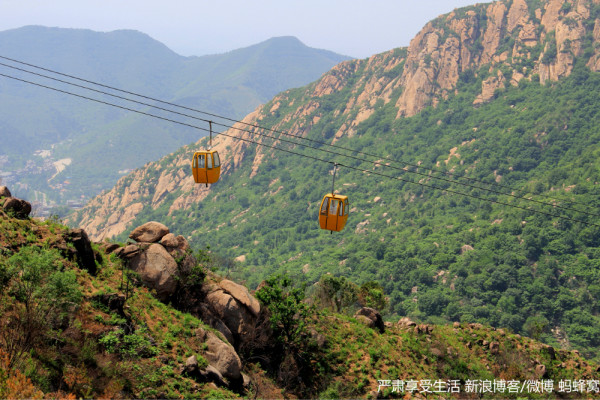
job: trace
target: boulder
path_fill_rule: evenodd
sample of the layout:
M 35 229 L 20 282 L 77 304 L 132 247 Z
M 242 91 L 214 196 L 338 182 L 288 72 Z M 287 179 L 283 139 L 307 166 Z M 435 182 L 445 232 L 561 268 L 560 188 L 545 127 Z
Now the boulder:
M 385 331 L 385 326 L 382 318 L 380 313 L 376 310 L 372 308 L 368 307 L 363 307 L 355 313 L 355 317 L 360 316 L 364 316 L 370 319 L 373 323 L 376 328 L 382 333 Z
M 205 356 L 210 365 L 214 366 L 219 373 L 231 384 L 241 383 L 242 377 L 241 371 L 242 369 L 242 364 L 240 359 L 233 347 L 219 339 L 217 335 L 210 331 L 199 328 L 196 332 L 197 337 L 205 343 L 207 347 Z
M 32 207 L 30 203 L 24 200 L 12 197 L 8 197 L 3 201 L 2 207 L 7 213 L 11 213 L 17 218 L 24 219 L 28 217 L 32 210 Z
M 232 333 L 236 341 L 254 326 L 256 319 L 254 312 L 248 307 L 218 285 L 213 283 L 208 282 L 203 285 L 201 291 L 203 295 L 205 304 L 212 315 L 223 322 Z M 225 286 L 231 288 L 227 283 Z
M 0 197 L 12 197 L 12 195 L 8 188 L 5 186 L 0 186 Z
M 250 294 L 247 288 L 232 281 L 225 279 L 218 283 L 220 287 L 233 297 L 239 302 L 243 304 L 256 318 L 260 312 L 260 304 L 256 298 Z
M 538 378 L 542 378 L 546 377 L 547 373 L 547 371 L 546 366 L 542 364 L 538 364 L 535 368 L 535 372 Z
M 409 318 L 408 317 L 404 317 L 400 319 L 397 324 L 399 327 L 406 328 L 416 326 L 416 323 Z
M 189 250 L 189 244 L 185 238 L 181 235 L 176 236 L 172 233 L 168 233 L 160 239 L 160 244 L 162 244 L 167 250 L 172 249 L 178 249 L 184 251 Z
M 231 331 L 224 322 L 220 319 L 210 310 L 208 305 L 204 303 L 200 303 L 195 311 L 202 320 L 213 328 L 220 332 L 230 344 L 235 345 L 235 340 L 233 335 Z
M 177 264 L 171 255 L 160 244 L 154 243 L 149 246 L 147 250 L 138 254 L 131 258 L 129 265 L 131 269 L 140 274 L 142 282 L 148 287 L 155 290 L 159 299 L 166 300 L 174 293 L 177 287 Z
M 489 344 L 490 353 L 494 355 L 498 354 L 500 349 L 500 343 L 496 341 L 494 341 Z
M 110 254 L 114 252 L 121 247 L 120 246 L 120 245 L 116 243 L 108 243 L 104 242 L 99 244 L 99 246 L 103 249 L 106 254 Z
M 200 370 L 198 361 L 196 356 L 194 355 L 188 358 L 184 366 L 181 371 L 181 375 L 186 375 L 193 378 L 198 381 L 203 382 L 212 382 L 220 386 L 227 386 L 221 373 L 212 365 L 208 365 L 205 370 Z
M 69 230 L 66 234 L 65 240 L 70 243 L 72 243 L 76 250 L 75 258 L 79 268 L 87 270 L 91 275 L 95 275 L 97 271 L 96 262 L 96 257 L 89 238 L 86 232 L 80 228 Z
M 416 325 L 415 330 L 416 333 L 421 334 L 431 334 L 433 331 L 433 326 L 432 326 L 425 324 L 418 324 L 420 325 Z
M 551 360 L 555 360 L 556 358 L 556 351 L 552 346 L 548 345 L 542 344 L 542 349 L 547 352 Z
M 362 315 L 355 315 L 355 319 L 359 322 L 369 327 L 374 329 L 375 328 L 375 324 L 373 320 L 372 320 L 366 316 Z
M 160 241 L 163 237 L 169 233 L 169 229 L 164 225 L 158 222 L 154 221 L 150 221 L 134 229 L 129 236 L 129 237 L 137 242 L 156 243 Z
M 124 247 L 120 247 L 115 250 L 114 249 L 114 254 L 120 258 L 123 259 L 131 259 L 136 256 L 140 254 L 142 250 L 141 246 L 137 244 L 131 244 Z

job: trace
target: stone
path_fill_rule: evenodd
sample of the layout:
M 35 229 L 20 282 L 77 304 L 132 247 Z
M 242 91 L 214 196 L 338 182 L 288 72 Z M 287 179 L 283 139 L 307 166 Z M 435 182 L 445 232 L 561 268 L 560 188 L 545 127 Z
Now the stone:
M 247 288 L 229 280 L 223 279 L 219 284 L 220 287 L 242 304 L 247 307 L 250 312 L 256 317 L 257 317 L 260 312 L 260 304 L 256 298 L 250 294 Z
M 120 245 L 116 243 L 104 243 L 100 246 L 104 249 L 105 253 L 110 254 L 114 252 L 121 247 L 120 246 Z
M 556 351 L 552 346 L 543 344 L 542 347 L 542 349 L 546 351 L 548 354 L 551 360 L 555 360 L 556 358 Z
M 407 328 L 416 326 L 416 323 L 409 318 L 407 317 L 403 317 L 397 323 L 399 327 Z
M 494 355 L 498 354 L 499 352 L 500 345 L 499 342 L 494 341 L 489 344 L 490 353 Z
M 235 350 L 231 345 L 224 342 L 220 339 L 212 332 L 199 328 L 196 332 L 197 337 L 205 342 L 207 347 L 205 356 L 210 365 L 214 366 L 219 373 L 231 384 L 237 382 L 241 382 L 242 377 L 241 373 L 242 367 L 241 361 Z
M 198 370 L 198 366 L 199 366 L 197 358 L 194 354 L 186 360 L 185 367 L 184 366 L 185 371 L 189 373 L 193 373 L 194 371 Z
M 213 283 L 204 283 L 201 290 L 204 295 L 204 301 L 207 305 L 209 310 L 212 315 L 220 320 L 226 325 L 233 335 L 236 341 L 245 333 L 252 329 L 256 321 L 256 317 L 249 307 L 246 306 L 218 285 Z
M 430 353 L 435 356 L 439 358 L 443 356 L 443 352 L 440 349 L 433 347 L 434 348 L 430 348 Z
M 196 310 L 197 315 L 199 315 L 203 321 L 221 333 L 230 344 L 234 345 L 236 344 L 235 339 L 231 331 L 225 323 L 220 319 L 210 310 L 208 305 L 204 303 L 200 303 Z
M 163 237 L 169 233 L 169 229 L 164 225 L 158 222 L 154 221 L 150 221 L 138 227 L 132 231 L 129 237 L 137 242 L 155 243 L 160 241 Z
M 12 195 L 8 188 L 5 186 L 0 186 L 0 197 L 12 197 Z
M 546 366 L 542 364 L 538 364 L 535 368 L 536 375 L 540 378 L 545 377 L 547 371 Z
M 212 382 L 220 386 L 227 386 L 226 382 L 225 382 L 224 378 L 217 368 L 209 364 L 205 369 L 206 370 L 199 372 L 203 380 L 208 382 Z
M 375 324 L 373 320 L 372 320 L 366 316 L 362 315 L 355 315 L 355 319 L 359 322 L 366 326 L 370 328 L 375 328 Z
M 243 373 L 242 374 L 243 382 L 243 386 L 245 389 L 249 389 L 251 385 L 252 382 L 250 377 L 247 375 Z
M 96 261 L 96 257 L 89 238 L 86 232 L 82 228 L 70 229 L 66 234 L 65 240 L 70 243 L 72 243 L 76 250 L 76 261 L 79 267 L 79 268 L 87 270 L 91 275 L 95 275 L 97 271 Z
M 119 315 L 124 316 L 124 307 L 126 300 L 126 296 L 122 294 L 114 293 L 109 293 L 95 296 L 94 297 L 95 300 L 104 305 L 111 311 L 117 312 Z
M 169 248 L 185 251 L 189 248 L 189 244 L 185 238 L 181 235 L 176 236 L 172 233 L 168 233 L 160 239 L 160 243 L 169 250 Z
M 373 323 L 374 327 L 376 327 L 382 334 L 385 330 L 385 326 L 382 318 L 380 313 L 376 310 L 372 308 L 368 307 L 363 307 L 355 313 L 355 317 L 360 316 L 360 315 L 365 316 L 370 319 Z
M 141 281 L 148 287 L 155 290 L 159 299 L 166 300 L 174 293 L 177 287 L 177 264 L 171 255 L 160 244 L 154 243 L 149 246 L 147 250 L 136 255 L 130 260 L 129 265 L 131 269 L 140 274 Z
M 140 245 L 135 244 L 131 244 L 124 247 L 120 247 L 118 248 L 114 251 L 115 255 L 122 259 L 130 259 L 138 255 L 142 252 L 142 247 L 141 249 Z
M 28 218 L 32 210 L 32 207 L 30 203 L 24 200 L 11 197 L 7 197 L 4 201 L 2 208 L 8 213 L 12 213 L 15 217 L 20 219 L 24 219 Z

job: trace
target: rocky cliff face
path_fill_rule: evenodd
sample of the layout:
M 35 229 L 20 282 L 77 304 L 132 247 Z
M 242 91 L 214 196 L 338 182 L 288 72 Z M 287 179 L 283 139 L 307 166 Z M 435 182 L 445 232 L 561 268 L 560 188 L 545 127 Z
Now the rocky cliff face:
M 269 125 L 276 129 L 284 129 L 291 134 L 304 136 L 327 120 L 336 120 L 335 129 L 324 137 L 333 142 L 344 136 L 353 137 L 357 132 L 357 126 L 368 119 L 380 108 L 392 103 L 397 110 L 397 118 L 410 117 L 456 92 L 461 79 L 481 79 L 481 90 L 473 102 L 474 106 L 492 100 L 497 90 L 518 85 L 521 80 L 538 80 L 543 84 L 569 76 L 577 59 L 582 60 L 592 71 L 600 71 L 600 30 L 600 0 L 504 0 L 460 9 L 429 22 L 412 41 L 407 49 L 397 49 L 362 60 L 347 61 L 336 66 L 316 82 L 303 88 L 282 93 L 244 118 L 242 122 L 225 133 L 238 138 L 262 142 L 249 125 Z M 157 162 L 151 163 L 120 180 L 112 190 L 97 197 L 76 215 L 70 221 L 84 227 L 95 240 L 120 234 L 143 210 L 163 208 L 169 216 L 174 210 L 187 210 L 207 197 L 211 189 L 194 183 L 190 171 L 190 160 L 195 148 L 202 147 L 200 142 L 193 146 L 187 146 Z M 222 176 L 226 176 L 241 167 L 251 169 L 253 177 L 271 150 L 259 147 L 256 151 L 247 152 L 248 142 L 221 135 L 213 143 L 223 159 Z

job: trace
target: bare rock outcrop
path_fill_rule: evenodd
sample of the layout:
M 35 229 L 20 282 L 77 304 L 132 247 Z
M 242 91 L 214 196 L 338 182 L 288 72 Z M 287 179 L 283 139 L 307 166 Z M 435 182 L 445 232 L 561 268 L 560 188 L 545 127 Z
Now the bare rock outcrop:
M 242 376 L 242 364 L 240 359 L 233 346 L 224 342 L 220 339 L 214 333 L 204 329 L 200 328 L 196 331 L 196 337 L 207 345 L 205 356 L 210 365 L 214 366 L 217 371 L 227 380 L 229 384 L 241 384 Z
M 165 225 L 155 221 L 150 221 L 134 229 L 129 236 L 129 237 L 137 242 L 154 243 L 159 242 L 163 237 L 169 233 L 169 229 Z
M 12 197 L 12 195 L 9 189 L 5 186 L 0 186 L 0 198 L 5 197 Z
M 32 207 L 30 203 L 24 200 L 12 197 L 5 197 L 0 200 L 0 205 L 4 211 L 10 214 L 14 215 L 14 217 L 21 219 L 27 219 L 32 210 Z
M 216 319 L 222 321 L 231 333 L 234 340 L 232 344 L 237 345 L 243 336 L 247 334 L 253 327 L 260 310 L 260 306 L 257 300 L 250 294 L 246 288 L 233 282 L 224 279 L 221 283 L 206 282 L 202 287 L 201 292 L 205 306 L 198 311 L 205 314 L 200 316 L 209 323 Z M 220 327 L 214 326 L 216 330 Z
M 76 251 L 75 258 L 79 268 L 87 270 L 91 275 L 95 275 L 97 271 L 96 261 L 97 257 L 92 247 L 91 242 L 86 232 L 80 228 L 72 229 L 67 232 L 65 236 L 65 240 L 73 245 Z
M 131 259 L 129 264 L 131 268 L 139 274 L 142 281 L 147 287 L 156 290 L 157 296 L 162 300 L 168 299 L 175 291 L 177 287 L 177 263 L 161 244 L 153 243 L 144 252 L 140 252 Z
M 385 330 L 385 326 L 381 314 L 376 310 L 372 308 L 368 307 L 364 307 L 356 312 L 355 316 L 358 320 L 362 322 L 366 322 L 370 327 L 378 329 L 382 334 Z M 370 323 L 367 322 L 367 320 L 370 321 Z M 365 317 L 366 319 L 360 317 Z

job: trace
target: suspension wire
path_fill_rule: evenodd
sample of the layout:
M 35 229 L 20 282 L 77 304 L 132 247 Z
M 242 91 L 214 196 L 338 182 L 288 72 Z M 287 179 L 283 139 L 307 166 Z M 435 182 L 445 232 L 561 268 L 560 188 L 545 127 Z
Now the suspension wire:
M 600 227 L 600 224 L 598 224 L 547 212 L 531 208 L 508 203 L 483 197 L 479 197 L 472 194 L 461 192 L 453 189 L 449 189 L 410 180 L 377 172 L 339 163 L 313 156 L 278 147 L 228 134 L 224 132 L 220 132 L 217 134 L 238 140 L 272 149 L 277 150 L 318 161 L 340 166 L 365 173 L 396 180 L 446 192 L 510 207 L 551 217 L 581 223 L 585 225 Z M 203 131 L 210 131 L 205 128 L 138 110 L 97 99 L 92 98 L 45 85 L 0 73 L 0 76 L 65 94 L 132 112 L 184 126 L 189 127 Z
M 333 173 L 332 190 L 332 195 L 334 195 L 335 180 L 336 172 L 338 164 L 337 162 L 335 163 L 334 164 Z
M 362 162 L 371 162 L 375 165 L 418 175 L 431 179 L 435 179 L 449 183 L 502 195 L 560 209 L 567 211 L 571 211 L 591 216 L 600 217 L 600 215 L 590 212 L 549 203 L 534 199 L 483 187 L 462 183 L 454 180 L 434 176 L 420 172 L 407 170 L 407 169 L 385 164 L 378 161 L 370 161 L 356 156 L 348 155 L 320 148 L 315 147 L 285 139 L 279 138 L 265 134 L 215 122 L 187 114 L 167 109 L 151 104 L 142 102 L 106 92 L 41 74 L 5 64 L 0 62 L 0 65 L 45 78 L 88 90 L 135 103 L 175 114 L 209 123 L 210 129 L 210 148 L 212 148 L 212 126 L 213 122 L 217 125 L 227 128 L 235 129 L 241 131 L 296 145 L 298 145 L 315 150 L 356 160 Z M 304 138 L 294 135 L 290 135 L 303 140 Z M 260 130 L 265 128 L 258 127 Z M 341 147 L 345 150 L 351 150 Z M 28 81 L 22 80 L 27 83 Z
M 7 57 L 0 55 L 0 58 L 31 67 L 92 84 L 146 99 L 210 116 L 256 128 L 297 138 L 318 144 L 353 152 L 353 153 L 386 160 L 418 169 L 422 169 L 449 176 L 456 176 L 455 173 L 447 172 L 421 166 L 403 161 L 395 160 L 390 158 L 351 149 L 341 146 L 293 134 L 283 131 L 246 122 L 204 111 L 180 105 L 137 93 L 125 90 L 57 71 Z M 457 176 L 456 178 L 474 182 L 478 182 L 490 186 L 495 186 L 507 189 L 516 192 L 524 192 L 524 189 L 515 188 L 495 182 L 488 182 L 474 178 L 462 176 Z M 587 208 L 593 208 L 590 205 L 572 200 L 566 199 L 561 199 L 551 196 L 543 194 L 536 194 L 535 196 L 546 198 L 557 201 L 583 206 Z M 495 193 L 524 199 L 554 207 L 559 207 L 553 204 L 538 201 L 530 198 L 497 191 Z M 599 216 L 595 214 L 590 214 L 584 211 L 566 208 L 570 210 L 590 215 Z M 208 122 L 207 120 L 183 114 L 180 114 L 192 118 L 194 118 Z M 20 69 L 6 64 L 0 64 L 11 68 Z M 177 112 L 170 110 L 162 109 L 162 110 L 179 114 Z M 411 171 L 402 168 L 404 171 L 412 173 L 419 173 Z M 233 127 L 228 125 L 219 124 L 220 126 L 229 127 Z M 427 175 L 426 176 L 436 179 L 442 179 Z M 161 109 L 160 107 L 149 105 L 151 107 Z M 29 73 L 36 74 L 30 71 L 22 70 Z M 123 99 L 135 102 L 134 100 L 123 98 Z M 477 187 L 478 189 L 485 190 L 485 188 Z M 61 80 L 45 76 L 50 79 Z M 94 89 L 83 87 L 89 90 L 94 90 Z M 77 86 L 76 84 L 64 82 Z M 234 129 L 242 130 L 239 127 Z

